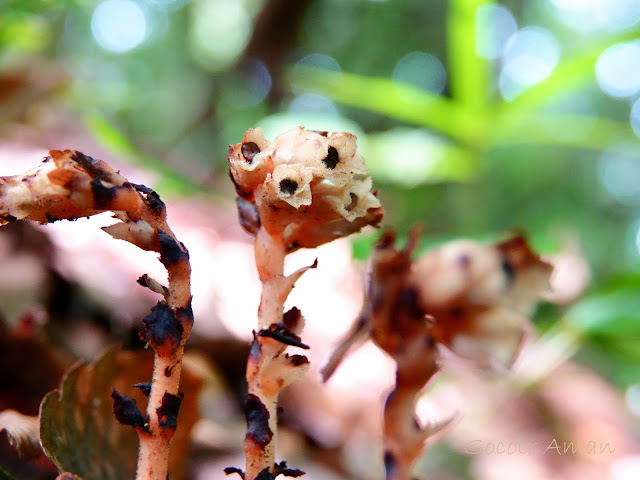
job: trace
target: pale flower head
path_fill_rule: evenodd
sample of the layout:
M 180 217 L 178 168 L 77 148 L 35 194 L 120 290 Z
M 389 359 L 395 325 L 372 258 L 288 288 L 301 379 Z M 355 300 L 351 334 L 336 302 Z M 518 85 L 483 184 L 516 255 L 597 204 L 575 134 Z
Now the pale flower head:
M 357 231 L 368 225 L 376 226 L 382 219 L 383 211 L 377 198 L 371 191 L 372 183 L 362 157 L 357 151 L 356 136 L 345 132 L 332 133 L 312 131 L 300 127 L 280 135 L 273 143 L 266 140 L 260 128 L 247 131 L 241 144 L 229 146 L 229 156 L 230 174 L 239 196 L 238 200 L 241 223 L 249 233 L 255 234 L 260 224 L 270 235 L 282 236 L 289 252 L 302 247 L 314 247 Z

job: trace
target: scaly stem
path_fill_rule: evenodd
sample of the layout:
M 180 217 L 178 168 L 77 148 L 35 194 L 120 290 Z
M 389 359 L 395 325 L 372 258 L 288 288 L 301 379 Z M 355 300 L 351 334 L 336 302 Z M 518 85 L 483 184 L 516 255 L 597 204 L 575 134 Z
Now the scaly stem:
M 278 355 L 281 349 L 281 344 L 272 340 L 255 338 L 247 369 L 248 391 L 250 395 L 255 395 L 266 408 L 268 415 L 268 428 L 272 434 L 270 440 L 265 443 L 267 438 L 257 439 L 248 433 L 245 442 L 246 468 L 246 480 L 254 480 L 260 472 L 267 468 L 272 469 L 275 464 L 275 454 L 277 439 L 277 405 L 279 390 L 265 392 L 263 388 L 264 380 L 264 369 L 259 360 L 272 358 Z M 260 279 L 263 285 L 258 313 L 258 322 L 259 328 L 268 328 L 270 325 L 281 321 L 284 308 L 280 287 L 283 275 L 285 252 L 281 237 L 273 237 L 261 228 L 255 240 L 255 259 Z M 258 353 L 258 358 L 254 357 L 253 353 Z M 253 352 L 257 346 L 258 352 Z M 266 385 L 271 384 L 267 380 Z
M 386 480 L 409 480 L 413 478 L 411 474 L 416 459 L 422 452 L 426 437 L 422 435 L 414 417 L 415 405 L 420 388 L 410 384 L 406 386 L 397 382 L 396 387 L 387 399 L 384 411 L 384 434 L 385 454 L 384 459 L 386 474 Z
M 305 374 L 309 361 L 302 355 L 289 355 L 283 352 L 289 344 L 286 339 L 300 342 L 296 335 L 302 330 L 303 323 L 300 311 L 295 308 L 283 315 L 284 303 L 294 283 L 306 269 L 302 269 L 287 277 L 283 276 L 284 260 L 286 253 L 282 237 L 269 235 L 262 227 L 257 234 L 255 245 L 255 257 L 260 279 L 263 285 L 258 315 L 259 333 L 255 334 L 247 366 L 248 395 L 245 405 L 247 420 L 247 433 L 244 447 L 246 459 L 245 480 L 255 480 L 263 470 L 274 471 L 277 440 L 277 408 L 279 391 Z M 269 336 L 269 332 L 274 332 L 275 328 L 286 337 Z
M 148 432 L 138 429 L 140 444 L 136 480 L 165 480 L 168 476 L 168 469 L 170 441 L 175 431 L 175 424 L 181 399 L 179 388 L 184 346 L 189 335 L 193 319 L 191 308 L 190 278 L 191 270 L 187 252 L 183 245 L 178 242 L 166 223 L 162 221 L 162 225 L 155 226 L 158 232 L 164 232 L 160 241 L 161 261 L 167 269 L 169 282 L 166 297 L 167 310 L 182 326 L 178 348 L 167 348 L 163 345 L 157 345 L 153 338 L 148 338 L 155 349 L 154 366 L 150 395 L 147 410 L 147 415 L 149 419 Z M 152 331 L 148 335 L 155 335 Z

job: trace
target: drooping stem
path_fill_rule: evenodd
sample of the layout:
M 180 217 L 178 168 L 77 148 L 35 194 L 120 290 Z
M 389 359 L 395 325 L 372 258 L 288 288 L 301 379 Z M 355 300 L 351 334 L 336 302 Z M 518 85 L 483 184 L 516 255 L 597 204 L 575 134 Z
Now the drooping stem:
M 297 335 L 301 332 L 304 323 L 300 311 L 294 308 L 284 313 L 284 303 L 295 282 L 309 267 L 301 269 L 288 276 L 283 275 L 285 247 L 281 237 L 269 235 L 262 227 L 258 232 L 255 242 L 255 259 L 260 279 L 263 285 L 258 315 L 258 323 L 260 330 L 255 334 L 247 366 L 248 395 L 244 405 L 247 419 L 247 431 L 244 448 L 246 459 L 245 480 L 254 480 L 264 471 L 274 472 L 278 431 L 277 426 L 277 409 L 279 393 L 285 387 L 303 376 L 308 367 L 308 359 L 302 355 L 290 355 L 284 352 L 288 345 L 306 348 Z
M 147 411 L 149 420 L 147 432 L 137 428 L 140 435 L 140 445 L 136 480 L 165 480 L 168 476 L 168 466 L 170 441 L 175 431 L 178 411 L 182 397 L 179 391 L 179 387 L 184 346 L 190 332 L 193 321 L 193 314 L 191 308 L 190 277 L 191 270 L 187 252 L 183 245 L 175 239 L 170 229 L 168 234 L 161 235 L 161 261 L 168 270 L 169 283 L 166 298 L 166 309 L 162 303 L 154 309 L 154 313 L 145 320 L 146 331 L 142 334 L 153 345 L 155 350 L 153 375 Z M 177 320 L 173 327 L 182 326 L 177 347 L 173 348 L 171 340 L 160 345 L 158 336 L 162 336 L 162 332 L 153 332 L 153 323 L 158 321 L 158 316 L 152 316 L 160 309 L 162 316 Z
M 0 177 L 0 226 L 20 220 L 27 220 L 47 223 L 65 219 L 71 220 L 110 211 L 122 222 L 102 228 L 113 237 L 127 241 L 144 250 L 157 252 L 168 273 L 169 286 L 164 287 L 146 275 L 139 279 L 139 283 L 164 296 L 164 301 L 158 303 L 144 320 L 145 327 L 141 335 L 155 350 L 153 381 L 149 384 L 139 384 L 145 393 L 150 395 L 147 415 L 142 414 L 132 398 L 124 396 L 113 390 L 114 412 L 119 422 L 134 427 L 141 439 L 136 480 L 167 480 L 170 440 L 175 430 L 182 395 L 178 392 L 184 346 L 193 324 L 193 314 L 191 308 L 190 277 L 191 270 L 187 249 L 176 238 L 166 222 L 166 207 L 154 191 L 142 185 L 133 184 L 105 163 L 73 150 L 58 151 L 53 149 L 40 165 L 23 175 Z

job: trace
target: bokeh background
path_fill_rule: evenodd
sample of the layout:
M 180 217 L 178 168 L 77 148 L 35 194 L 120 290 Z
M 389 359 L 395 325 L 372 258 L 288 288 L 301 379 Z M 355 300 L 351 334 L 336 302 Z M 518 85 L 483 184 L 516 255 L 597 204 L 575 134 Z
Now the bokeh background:
M 180 467 L 181 478 L 219 479 L 225 466 L 241 466 L 243 369 L 260 290 L 253 264 L 251 239 L 237 227 L 233 189 L 227 177 L 227 145 L 240 141 L 246 128 L 261 126 L 269 139 L 299 125 L 321 130 L 355 132 L 387 214 L 383 224 L 405 234 L 416 221 L 424 226 L 422 249 L 464 236 L 492 242 L 513 230 L 524 232 L 535 248 L 554 263 L 553 291 L 534 316 L 535 332 L 514 372 L 485 372 L 452 357 L 417 407 L 423 422 L 461 411 L 456 425 L 431 444 L 418 470 L 423 477 L 442 479 L 640 479 L 640 2 L 633 0 L 379 0 L 5 0 L 0 3 L 0 175 L 19 173 L 37 164 L 50 148 L 74 148 L 119 167 L 130 180 L 153 186 L 168 203 L 171 225 L 192 253 L 196 326 L 189 347 L 201 361 L 200 417 L 191 432 L 191 452 Z M 142 349 L 135 332 L 155 298 L 134 283 L 139 274 L 164 275 L 154 256 L 110 239 L 96 227 L 111 222 L 105 216 L 43 227 L 15 224 L 0 230 L 0 306 L 4 323 L 2 367 L 6 373 L 0 406 L 35 415 L 43 394 L 57 385 L 65 368 L 76 359 L 92 359 L 114 341 L 133 351 Z M 306 274 L 290 299 L 309 319 L 304 339 L 311 347 L 312 372 L 283 397 L 281 452 L 292 466 L 307 469 L 307 478 L 382 479 L 380 408 L 393 380 L 393 364 L 370 344 L 353 354 L 326 387 L 319 384 L 317 370 L 360 308 L 366 259 L 378 233 L 369 232 L 291 256 L 290 269 L 320 259 L 320 268 Z M 3 443 L 0 464 L 18 478 L 55 478 L 55 469 L 43 459 L 18 460 Z M 555 440 L 563 452 L 545 450 Z M 508 450 L 502 454 L 493 450 L 500 441 Z M 564 452 L 569 442 L 583 447 Z

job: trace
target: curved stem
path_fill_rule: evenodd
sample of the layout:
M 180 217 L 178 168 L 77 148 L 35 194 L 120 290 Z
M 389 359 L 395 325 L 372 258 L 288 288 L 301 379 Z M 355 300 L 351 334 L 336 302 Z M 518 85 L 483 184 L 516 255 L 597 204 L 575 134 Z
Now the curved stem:
M 153 338 L 148 339 L 155 349 L 154 367 L 147 413 L 149 420 L 149 432 L 139 430 L 140 446 L 136 480 L 164 480 L 168 478 L 168 472 L 170 441 L 175 431 L 178 411 L 182 397 L 179 391 L 183 352 L 193 321 L 193 314 L 191 308 L 191 298 L 190 279 L 191 269 L 186 249 L 175 237 L 166 223 L 162 222 L 156 229 L 162 237 L 160 241 L 160 259 L 167 269 L 169 282 L 166 297 L 166 305 L 170 313 L 182 328 L 178 345 L 176 349 L 156 344 Z

